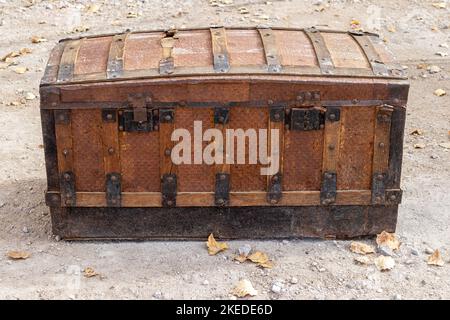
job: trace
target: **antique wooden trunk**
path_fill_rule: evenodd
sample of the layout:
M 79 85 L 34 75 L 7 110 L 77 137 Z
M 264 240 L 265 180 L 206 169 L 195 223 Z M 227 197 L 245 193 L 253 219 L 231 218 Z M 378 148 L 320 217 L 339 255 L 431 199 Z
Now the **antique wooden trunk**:
M 404 123 L 409 84 L 378 36 L 367 33 L 320 31 L 316 29 L 244 28 L 225 29 L 218 27 L 204 29 L 136 32 L 63 40 L 52 51 L 40 88 L 42 122 L 48 183 L 46 202 L 50 207 L 54 233 L 66 239 L 205 239 L 210 232 L 221 238 L 279 238 L 302 237 L 347 238 L 395 230 L 398 206 L 401 199 L 400 180 Z

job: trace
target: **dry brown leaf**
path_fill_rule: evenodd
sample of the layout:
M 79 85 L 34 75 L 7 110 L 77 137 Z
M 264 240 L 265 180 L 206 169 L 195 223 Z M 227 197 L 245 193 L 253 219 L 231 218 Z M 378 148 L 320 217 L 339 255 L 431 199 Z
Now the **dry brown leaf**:
M 354 260 L 357 264 L 366 265 L 367 265 L 371 264 L 371 260 L 366 256 L 357 256 L 359 257 L 355 257 Z
M 255 296 L 259 293 L 254 288 L 249 280 L 244 279 L 244 280 L 239 281 L 235 288 L 232 290 L 232 294 L 237 297 L 242 298 L 248 296 Z
M 381 255 L 374 260 L 374 262 L 376 266 L 379 271 L 387 271 L 392 269 L 395 265 L 395 261 L 392 257 L 388 256 Z
M 87 13 L 96 13 L 100 10 L 100 6 L 96 4 L 90 4 L 87 8 Z
M 387 29 L 389 32 L 394 33 L 396 32 L 396 30 L 395 26 L 389 26 Z
M 32 53 L 32 50 L 29 48 L 21 48 L 19 51 L 20 55 L 23 55 Z
M 23 251 L 9 251 L 7 254 L 8 258 L 12 259 L 13 260 L 17 260 L 26 259 L 30 257 L 30 253 Z
M 90 278 L 98 275 L 98 273 L 91 267 L 86 267 L 83 271 L 84 276 L 88 278 Z
M 440 254 L 439 250 L 436 249 L 428 258 L 427 263 L 428 265 L 443 266 L 445 263 Z
M 386 246 L 393 250 L 398 250 L 400 246 L 400 242 L 397 237 L 394 233 L 389 233 L 385 231 L 383 231 L 383 232 L 377 235 L 376 242 L 380 248 L 380 246 Z
M 414 144 L 414 148 L 417 149 L 423 149 L 427 146 L 425 144 L 421 143 L 416 143 L 418 144 Z
M 446 3 L 444 2 L 441 2 L 437 3 L 432 3 L 432 6 L 438 9 L 445 9 L 446 7 Z
M 434 91 L 434 95 L 438 96 L 439 97 L 446 95 L 446 91 L 442 89 L 438 89 Z
M 28 69 L 29 68 L 23 67 L 16 67 L 14 70 L 15 73 L 20 74 L 24 74 Z
M 366 243 L 356 242 L 352 242 L 350 246 L 350 250 L 355 253 L 362 254 L 366 254 L 375 253 L 375 250 L 373 246 L 365 244 Z
M 265 253 L 258 251 L 255 252 L 247 257 L 247 259 L 251 261 L 264 268 L 271 268 L 273 267 L 273 263 Z
M 208 238 L 208 240 L 206 243 L 208 249 L 208 253 L 211 255 L 215 255 L 220 252 L 225 250 L 228 249 L 228 245 L 225 243 L 220 243 L 216 241 L 212 233 L 211 233 Z
M 422 135 L 424 134 L 423 130 L 419 129 L 415 129 L 409 134 L 414 135 Z
M 43 43 L 41 42 L 45 42 L 48 40 L 42 37 L 37 36 L 33 36 L 31 39 L 31 42 L 34 44 Z
M 241 263 L 245 262 L 247 260 L 247 256 L 245 255 L 239 254 L 241 255 L 237 255 L 233 258 L 236 260 L 240 262 Z

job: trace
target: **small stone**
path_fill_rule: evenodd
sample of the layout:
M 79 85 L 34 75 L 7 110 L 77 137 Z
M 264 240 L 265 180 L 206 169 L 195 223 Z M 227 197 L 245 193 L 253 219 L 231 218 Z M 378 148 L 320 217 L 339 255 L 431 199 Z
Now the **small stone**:
M 436 55 L 443 57 L 449 56 L 448 55 L 448 53 L 446 52 L 436 52 Z
M 445 48 L 449 48 L 449 45 L 447 43 L 443 43 L 438 45 L 440 46 L 439 47 Z
M 55 236 L 55 241 L 59 242 L 61 239 L 62 238 L 58 235 Z
M 428 254 L 433 254 L 434 250 L 432 248 L 428 247 L 426 248 L 425 249 L 425 253 Z
M 4 207 L 6 204 L 5 202 L 0 202 L 0 208 Z
M 238 251 L 239 255 L 244 256 L 245 256 L 245 257 L 249 255 L 252 249 L 250 245 L 246 244 L 244 245 L 240 247 L 239 247 Z
M 160 299 L 164 296 L 163 295 L 161 291 L 156 291 L 153 295 L 154 298 L 156 299 Z
M 415 248 L 411 248 L 410 250 L 412 255 L 419 256 L 419 250 L 418 250 Z
M 412 260 L 409 260 L 405 261 L 406 266 L 407 265 L 411 265 L 414 264 L 414 261 Z
M 383 289 L 380 288 L 375 291 L 378 293 L 383 293 Z
M 284 240 L 281 242 L 285 245 L 289 244 L 289 241 L 288 240 Z
M 430 65 L 428 72 L 429 70 L 429 73 L 433 74 L 435 73 L 439 73 L 441 70 L 441 68 L 435 65 L 431 66 Z
M 34 100 L 36 97 L 33 93 L 29 92 L 28 91 L 25 95 L 25 99 L 28 100 Z
M 392 249 L 387 246 L 383 245 L 382 245 L 378 247 L 378 252 L 383 255 L 386 256 L 393 256 L 394 254 Z
M 29 233 L 29 230 L 26 226 L 22 228 L 22 232 L 25 233 Z
M 319 270 L 317 271 L 321 272 L 325 272 L 326 270 L 326 269 L 322 267 L 317 269 Z
M 277 294 L 281 293 L 282 288 L 282 284 L 277 282 L 273 284 L 271 290 L 272 292 Z
M 440 157 L 438 156 L 433 154 L 429 156 L 431 157 L 429 158 L 433 159 L 437 159 Z
M 291 284 L 297 284 L 298 283 L 298 279 L 296 277 L 292 277 L 290 281 Z
M 206 285 L 204 286 L 209 285 L 209 281 L 208 280 L 204 280 L 202 283 L 202 285 Z
M 394 300 L 401 300 L 402 298 L 403 297 L 399 294 L 397 294 L 394 296 Z

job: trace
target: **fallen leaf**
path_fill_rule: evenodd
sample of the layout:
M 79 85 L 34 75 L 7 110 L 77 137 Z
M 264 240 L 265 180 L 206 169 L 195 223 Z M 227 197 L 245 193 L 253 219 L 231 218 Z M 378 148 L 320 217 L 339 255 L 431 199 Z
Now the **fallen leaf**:
M 415 129 L 409 134 L 414 135 L 423 135 L 424 131 L 423 133 L 423 130 L 419 129 Z
M 31 42 L 34 44 L 43 43 L 41 42 L 45 42 L 48 40 L 42 37 L 37 36 L 33 36 L 31 39 Z
M 247 256 L 240 254 L 241 255 L 237 255 L 233 258 L 236 260 L 240 262 L 241 263 L 245 262 L 247 260 Z
M 446 3 L 444 2 L 441 2 L 437 3 L 432 3 L 432 6 L 438 9 L 445 9 L 446 7 Z
M 28 69 L 29 68 L 23 67 L 16 67 L 14 70 L 15 73 L 20 74 L 24 74 Z
M 138 17 L 138 13 L 134 12 L 128 12 L 127 16 L 125 17 L 130 18 L 136 18 Z
M 355 19 L 354 19 L 352 20 L 351 20 L 350 24 L 353 25 L 360 25 L 360 21 Z
M 242 298 L 248 296 L 255 296 L 259 293 L 254 288 L 249 280 L 244 279 L 244 280 L 239 281 L 235 288 L 232 290 L 232 294 L 237 297 Z
M 350 250 L 355 253 L 362 254 L 366 254 L 375 253 L 375 251 L 374 247 L 360 242 L 352 242 L 350 246 Z
M 395 26 L 389 26 L 387 29 L 389 32 L 394 33 L 396 32 L 396 30 Z
M 84 276 L 88 278 L 90 278 L 98 275 L 98 273 L 91 267 L 86 267 L 83 271 Z
M 446 91 L 442 89 L 438 89 L 434 91 L 434 94 L 439 97 L 446 95 Z
M 394 233 L 389 233 L 385 231 L 383 231 L 383 232 L 377 235 L 376 242 L 380 248 L 380 246 L 386 246 L 393 250 L 398 250 L 400 246 L 400 242 L 397 237 Z
M 439 146 L 446 149 L 450 149 L 450 143 L 448 142 L 446 143 L 440 143 Z
M 379 271 L 384 271 L 391 270 L 395 265 L 395 261 L 392 257 L 381 255 L 374 260 L 374 262 L 376 266 Z
M 416 143 L 418 144 L 414 144 L 414 148 L 417 149 L 422 149 L 426 147 L 426 145 L 422 143 Z
M 87 13 L 96 13 L 100 10 L 100 6 L 96 4 L 90 4 L 87 8 Z
M 357 256 L 359 257 L 355 257 L 354 260 L 357 264 L 366 265 L 367 265 L 371 264 L 371 260 L 366 256 Z
M 443 266 L 445 262 L 444 261 L 441 256 L 439 250 L 436 249 L 428 258 L 427 263 L 428 265 Z
M 212 233 L 211 233 L 208 238 L 208 240 L 206 243 L 208 249 L 208 253 L 211 255 L 215 255 L 220 252 L 225 250 L 228 249 L 228 245 L 225 243 L 220 243 L 216 241 Z
M 273 263 L 265 253 L 258 251 L 255 252 L 247 257 L 248 259 L 249 260 L 264 268 L 271 268 L 273 267 Z
M 26 259 L 30 257 L 30 253 L 23 251 L 9 251 L 7 254 L 8 258 L 12 259 L 13 260 L 22 260 Z

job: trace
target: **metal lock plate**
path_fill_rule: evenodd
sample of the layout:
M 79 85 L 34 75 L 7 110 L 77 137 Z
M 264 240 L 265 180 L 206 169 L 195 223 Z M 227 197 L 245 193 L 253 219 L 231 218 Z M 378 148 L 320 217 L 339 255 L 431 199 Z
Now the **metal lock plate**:
M 290 114 L 290 130 L 300 130 L 304 131 L 315 130 L 320 130 L 324 123 L 324 119 L 323 114 L 321 110 L 317 108 L 292 108 Z

